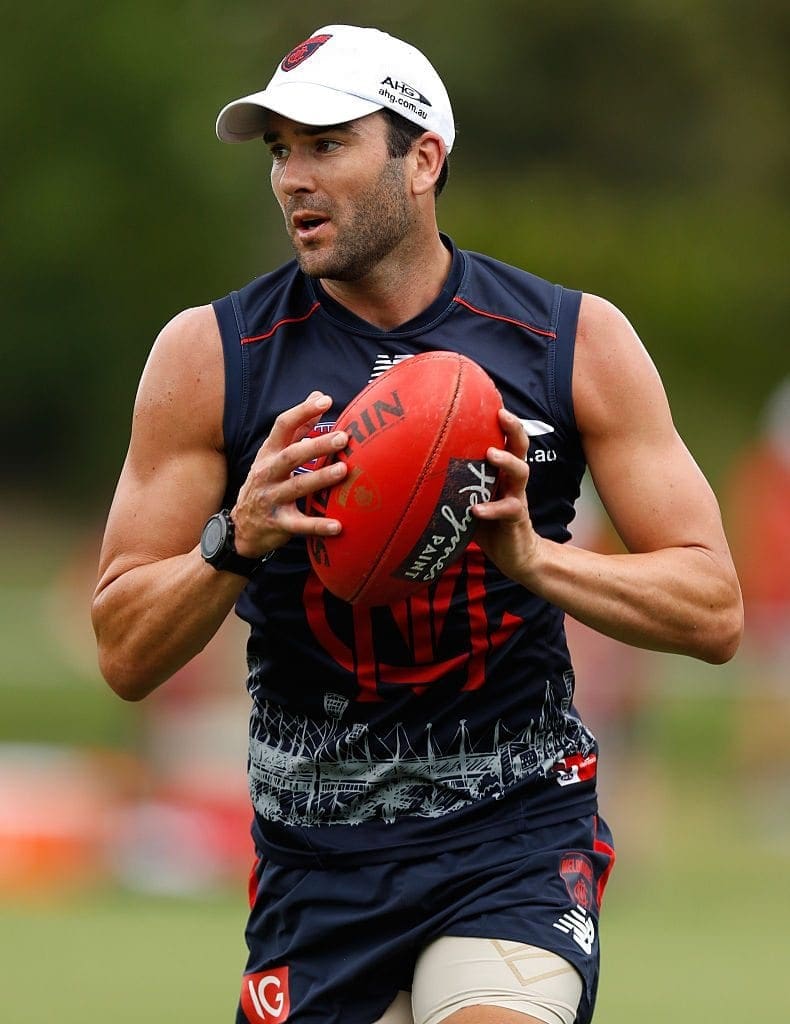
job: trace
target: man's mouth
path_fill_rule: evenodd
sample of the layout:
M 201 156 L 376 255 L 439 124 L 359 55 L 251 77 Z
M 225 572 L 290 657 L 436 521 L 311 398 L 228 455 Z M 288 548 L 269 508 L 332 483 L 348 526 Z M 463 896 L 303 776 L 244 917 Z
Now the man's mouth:
M 295 214 L 291 218 L 294 234 L 298 238 L 303 241 L 308 241 L 317 237 L 324 225 L 329 223 L 329 218 L 321 214 L 312 211 Z

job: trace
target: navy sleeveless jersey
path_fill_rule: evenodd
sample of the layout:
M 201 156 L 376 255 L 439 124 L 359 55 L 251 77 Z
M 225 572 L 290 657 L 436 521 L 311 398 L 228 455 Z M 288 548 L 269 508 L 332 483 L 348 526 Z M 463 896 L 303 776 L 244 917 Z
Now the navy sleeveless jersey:
M 565 640 L 563 612 L 500 574 L 475 544 L 423 594 L 387 607 L 355 608 L 325 591 L 311 569 L 303 538 L 292 538 L 244 589 L 235 610 L 250 625 L 248 688 L 252 699 L 248 769 L 256 843 L 269 857 L 287 863 L 351 863 L 417 856 L 574 817 L 595 810 L 596 742 L 573 708 L 574 677 Z M 494 379 L 507 408 L 522 419 L 530 436 L 528 499 L 537 532 L 560 543 L 566 540 L 585 465 L 572 409 L 571 376 L 580 294 L 482 255 L 459 250 L 443 236 L 452 253 L 452 269 L 442 293 L 420 316 L 391 331 L 381 331 L 347 311 L 292 262 L 213 303 L 224 346 L 226 377 L 224 431 L 229 477 L 226 501 L 230 506 L 276 416 L 319 388 L 335 401 L 317 430 L 330 430 L 341 410 L 369 381 L 400 360 L 428 350 L 454 350 L 474 359 Z

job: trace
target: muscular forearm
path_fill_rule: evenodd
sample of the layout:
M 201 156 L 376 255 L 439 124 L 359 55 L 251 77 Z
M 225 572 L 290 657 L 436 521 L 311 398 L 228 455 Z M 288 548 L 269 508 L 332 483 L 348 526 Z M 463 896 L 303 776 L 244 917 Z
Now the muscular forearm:
M 146 696 L 203 649 L 227 616 L 246 582 L 245 578 L 226 572 L 218 572 L 204 563 L 196 549 L 186 554 L 131 568 L 99 586 L 92 608 L 92 617 L 98 643 L 99 663 L 104 677 L 117 694 L 128 700 L 138 700 Z
M 649 649 L 685 654 L 715 663 L 728 661 L 738 646 L 742 623 L 740 593 L 734 572 L 719 563 L 711 553 L 701 548 L 673 548 L 641 554 L 604 555 L 569 545 L 559 544 L 540 538 L 529 571 L 519 575 L 519 582 L 589 626 L 622 642 Z

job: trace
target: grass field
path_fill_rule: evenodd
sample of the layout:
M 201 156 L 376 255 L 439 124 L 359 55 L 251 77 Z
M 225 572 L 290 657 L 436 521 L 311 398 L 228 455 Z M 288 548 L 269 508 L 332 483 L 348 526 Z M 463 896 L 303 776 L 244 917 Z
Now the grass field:
M 650 871 L 632 870 L 621 864 L 622 878 L 612 877 L 602 932 L 604 966 L 596 1021 L 602 1024 L 657 1024 L 664 1021 L 729 1023 L 783 1019 L 790 989 L 784 964 L 788 946 L 782 906 L 787 904 L 787 850 L 761 848 L 737 840 L 737 830 L 745 823 L 718 816 L 725 810 L 721 805 L 701 823 L 689 806 L 678 818 L 675 831 L 666 837 L 672 845 L 663 862 Z
M 5 907 L 0 913 L 0 929 L 5 937 L 2 994 L 0 1015 L 5 1024 L 42 1024 L 53 1021 L 71 1024 L 188 1022 L 211 1024 L 233 1019 L 243 942 L 243 901 L 219 897 L 206 901 L 162 900 L 109 892 L 54 906 Z

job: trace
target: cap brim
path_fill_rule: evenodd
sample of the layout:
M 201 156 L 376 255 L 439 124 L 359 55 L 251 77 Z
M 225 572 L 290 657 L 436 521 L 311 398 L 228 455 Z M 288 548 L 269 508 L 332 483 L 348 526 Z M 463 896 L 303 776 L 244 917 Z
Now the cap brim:
M 221 141 L 235 143 L 261 137 L 266 129 L 266 111 L 272 111 L 297 122 L 315 126 L 342 124 L 370 114 L 382 109 L 381 105 L 323 86 L 306 83 L 284 83 L 275 87 L 232 101 L 221 110 L 216 123 L 216 134 Z

